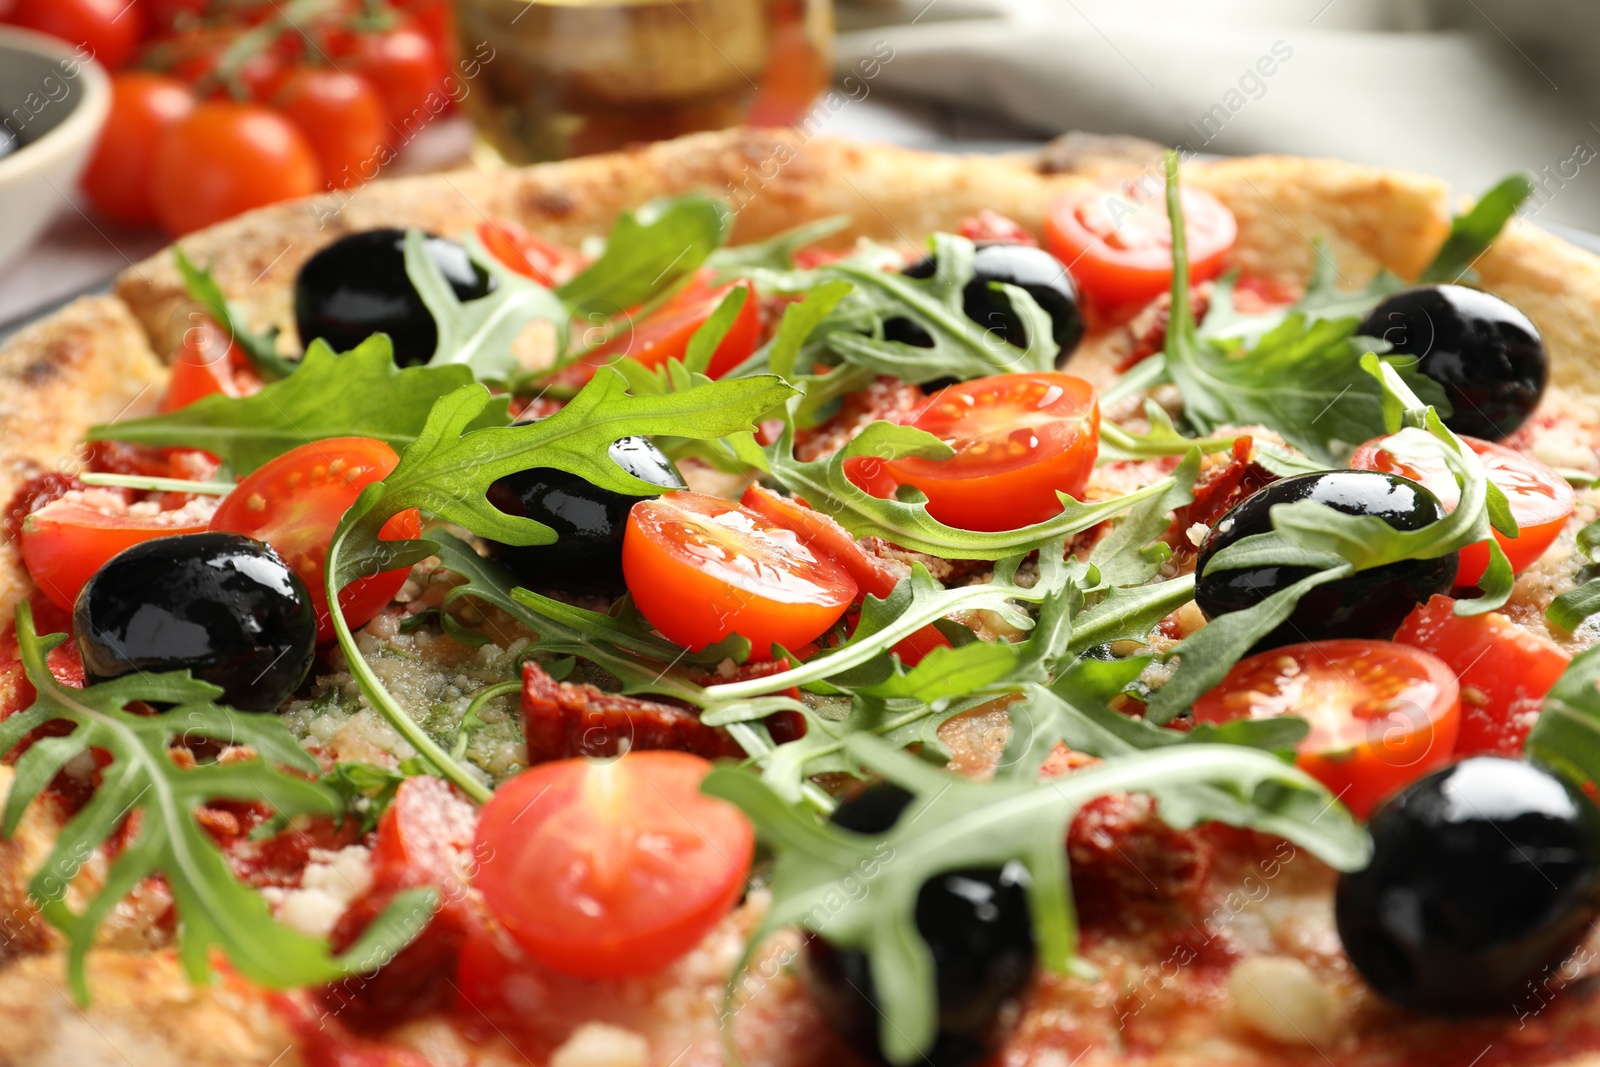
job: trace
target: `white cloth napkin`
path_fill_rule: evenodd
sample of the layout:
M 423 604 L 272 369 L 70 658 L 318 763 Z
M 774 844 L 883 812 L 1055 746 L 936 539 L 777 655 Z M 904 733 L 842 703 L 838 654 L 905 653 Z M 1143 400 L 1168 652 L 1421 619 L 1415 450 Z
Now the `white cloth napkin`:
M 940 0 L 840 0 L 839 75 L 861 75 L 863 60 L 879 57 L 872 89 L 987 112 L 1046 136 L 1070 130 L 1133 134 L 1224 156 L 1271 152 L 1329 156 L 1438 174 L 1463 193 L 1477 193 L 1513 169 L 1531 170 L 1544 186 L 1530 209 L 1541 220 L 1600 229 L 1600 74 L 1591 56 L 1600 43 L 1600 5 L 1591 0 Z

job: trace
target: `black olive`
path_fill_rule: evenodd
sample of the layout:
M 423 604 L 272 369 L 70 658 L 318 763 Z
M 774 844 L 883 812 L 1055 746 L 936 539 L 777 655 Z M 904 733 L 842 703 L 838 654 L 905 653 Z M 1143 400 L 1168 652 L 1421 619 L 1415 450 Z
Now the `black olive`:
M 991 282 L 1002 282 L 1023 288 L 1051 318 L 1053 339 L 1059 347 L 1058 365 L 1074 350 L 1085 333 L 1075 285 L 1059 260 L 1042 249 L 1010 244 L 979 245 L 974 260 L 975 277 L 963 288 L 963 306 L 966 316 L 1007 343 L 1025 348 L 1028 342 L 1025 328 L 1011 306 L 1008 296 L 989 287 Z M 886 338 L 922 347 L 930 347 L 933 341 L 919 325 L 905 318 L 890 319 L 884 323 Z M 919 278 L 932 278 L 937 267 L 932 257 L 925 257 L 903 270 L 904 275 Z
M 922 1061 L 935 1067 L 960 1067 L 983 1058 L 998 1043 L 1001 1011 L 1024 991 L 1034 967 L 1035 949 L 1026 896 L 1027 870 L 1015 861 L 1003 867 L 951 871 L 926 881 L 919 892 L 915 915 L 917 926 L 934 957 L 939 1009 L 937 1042 Z M 810 994 L 831 1026 L 865 1054 L 882 1061 L 878 1030 L 880 1018 L 869 960 L 859 950 L 834 948 L 821 936 L 807 937 L 804 977 Z M 890 783 L 877 783 L 838 807 L 831 821 L 861 834 L 888 831 L 911 800 L 910 794 Z
M 501 512 L 538 521 L 555 529 L 559 539 L 550 545 L 518 547 L 490 542 L 491 553 L 525 584 L 582 593 L 619 594 L 625 589 L 621 563 L 622 544 L 630 508 L 641 498 L 599 488 L 575 474 L 552 468 L 534 468 L 498 479 L 489 489 L 487 499 Z M 686 488 L 684 481 L 669 459 L 648 439 L 636 436 L 619 439 L 609 447 L 608 456 L 627 472 L 665 490 Z
M 1436 772 L 1405 787 L 1378 808 L 1369 825 L 1376 851 L 1367 869 L 1341 875 L 1336 894 L 1336 921 L 1346 952 L 1361 975 L 1383 996 L 1401 1005 L 1438 1014 L 1525 1013 L 1543 1008 L 1541 973 L 1561 963 L 1583 937 L 1600 911 L 1600 810 L 1579 791 L 1545 769 L 1525 761 L 1476 756 Z
M 1348 514 L 1376 516 L 1397 530 L 1414 530 L 1442 518 L 1444 510 L 1432 492 L 1407 478 L 1373 471 L 1329 471 L 1286 478 L 1263 487 L 1226 513 L 1203 542 L 1196 565 L 1196 601 L 1208 619 L 1250 607 L 1314 572 L 1310 568 L 1270 566 L 1206 573 L 1211 557 L 1245 537 L 1271 531 L 1271 506 L 1311 499 Z M 1458 552 L 1428 560 L 1408 560 L 1369 570 L 1317 587 L 1301 599 L 1291 617 L 1257 644 L 1257 650 L 1306 641 L 1340 638 L 1390 638 L 1409 611 L 1433 595 L 1450 591 L 1458 569 Z
M 101 682 L 133 671 L 152 672 L 183 670 L 224 689 L 220 701 L 244 711 L 275 711 L 302 683 L 312 664 L 317 629 L 315 614 L 303 583 L 269 546 L 238 534 L 200 533 L 149 540 L 120 552 L 99 569 L 79 593 L 74 609 L 74 630 L 88 680 Z
M 1388 341 L 1397 353 L 1419 357 L 1418 371 L 1442 386 L 1454 412 L 1444 422 L 1455 432 L 1494 441 L 1502 440 L 1523 424 L 1538 404 L 1548 380 L 1548 362 L 1538 329 L 1521 311 L 1495 295 L 1457 285 L 1438 285 L 1407 291 L 1388 298 L 1368 315 L 1359 333 Z
M 379 229 L 348 235 L 318 252 L 300 269 L 294 291 L 296 323 L 303 346 L 320 337 L 337 352 L 349 351 L 375 333 L 386 333 L 393 341 L 395 362 L 401 366 L 424 364 L 433 356 L 438 337 L 435 322 L 407 275 L 404 256 L 405 230 Z M 464 302 L 485 297 L 496 288 L 492 277 L 471 260 L 466 250 L 456 242 L 429 235 L 425 243 L 426 254 L 442 272 L 459 300 Z

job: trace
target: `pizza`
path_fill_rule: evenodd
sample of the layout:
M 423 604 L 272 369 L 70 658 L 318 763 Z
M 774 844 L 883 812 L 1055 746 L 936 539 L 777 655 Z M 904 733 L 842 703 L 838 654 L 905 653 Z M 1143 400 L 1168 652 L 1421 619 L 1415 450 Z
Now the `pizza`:
M 1515 217 L 1530 185 L 1515 176 L 1468 204 L 1428 177 L 1317 159 L 1186 161 L 1130 140 L 1073 137 L 1029 157 L 957 157 L 740 129 L 522 170 L 428 176 L 263 210 L 199 233 L 4 343 L 0 674 L 1 1063 L 656 1067 L 720 1064 L 1572 1064 L 1600 1061 L 1598 634 L 1600 260 Z

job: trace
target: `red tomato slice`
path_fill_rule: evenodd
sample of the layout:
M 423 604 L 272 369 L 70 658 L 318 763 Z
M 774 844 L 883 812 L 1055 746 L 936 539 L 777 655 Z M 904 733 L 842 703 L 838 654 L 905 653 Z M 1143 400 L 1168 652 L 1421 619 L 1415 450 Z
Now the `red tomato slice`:
M 1558 645 L 1529 631 L 1499 613 L 1490 612 L 1473 616 L 1456 616 L 1454 599 L 1437 595 L 1415 609 L 1401 625 L 1393 640 L 1431 652 L 1457 673 L 1461 687 L 1462 716 L 1454 751 L 1457 757 L 1485 754 L 1517 756 L 1538 714 L 1543 698 L 1572 660 Z
M 747 291 L 745 302 L 711 358 L 707 371 L 708 376 L 715 379 L 732 370 L 752 354 L 759 345 L 762 327 L 758 299 L 749 282 L 739 281 L 711 288 L 700 277 L 642 321 L 635 322 L 601 349 L 600 354 L 625 355 L 648 368 L 663 365 L 670 359 L 683 359 L 694 334 L 710 317 L 725 297 L 736 287 L 743 286 Z
M 754 483 L 742 495 L 741 505 L 795 533 L 806 547 L 839 563 L 856 582 L 861 594 L 886 599 L 905 574 L 880 557 L 866 551 L 839 523 L 796 499 L 783 496 Z M 894 649 L 904 663 L 915 666 L 932 649 L 950 643 L 934 626 L 928 626 L 897 644 Z
M 1574 492 L 1566 480 L 1542 462 L 1514 450 L 1476 438 L 1461 438 L 1482 459 L 1488 479 L 1504 493 L 1520 530 L 1513 539 L 1495 531 L 1494 536 L 1517 574 L 1532 566 L 1557 539 L 1575 508 Z M 1349 464 L 1355 469 L 1389 472 L 1417 481 L 1435 494 L 1448 512 L 1459 503 L 1459 486 L 1442 461 L 1403 460 L 1382 448 L 1383 438 L 1364 443 L 1353 455 Z M 1461 549 L 1457 587 L 1475 586 L 1490 562 L 1487 541 Z
M 175 411 L 207 396 L 220 393 L 231 397 L 249 396 L 261 390 L 262 382 L 254 370 L 234 348 L 225 332 L 212 319 L 202 316 L 184 333 L 181 345 L 172 362 L 172 374 L 159 406 L 161 413 Z
M 857 583 L 832 556 L 808 548 L 793 532 L 733 502 L 692 492 L 674 492 L 633 505 L 623 543 L 623 577 L 638 609 L 668 639 L 695 651 L 737 632 L 751 641 L 753 659 L 769 659 L 774 642 L 792 650 L 813 640 L 839 619 L 858 593 Z
M 753 854 L 755 838 L 749 821 L 732 805 L 699 792 L 711 763 L 688 753 L 660 750 L 633 752 L 613 761 L 561 760 L 535 766 L 502 785 L 482 811 L 475 842 L 480 865 L 474 880 L 494 915 L 532 959 L 554 970 L 587 979 L 619 978 L 655 972 L 696 946 L 734 906 L 743 890 Z
M 1194 703 L 1194 721 L 1219 724 L 1239 719 L 1296 715 L 1309 721 L 1311 731 L 1298 748 L 1297 765 L 1328 787 L 1359 818 L 1365 818 L 1382 798 L 1449 761 L 1456 741 L 1460 715 L 1458 682 L 1449 667 L 1435 656 L 1411 646 L 1368 640 L 1332 640 L 1287 646 L 1252 656 L 1238 663 L 1219 686 Z
M 223 501 L 211 523 L 212 530 L 240 533 L 267 542 L 305 583 L 318 618 L 318 641 L 332 641 L 335 635 L 324 588 L 324 562 L 335 527 L 364 487 L 389 475 L 399 458 L 387 444 L 370 438 L 350 437 L 312 441 L 272 460 L 246 477 Z M 398 568 L 352 582 L 339 593 L 340 610 L 353 630 L 371 619 L 391 601 L 409 575 L 409 568 Z M 380 529 L 383 540 L 415 539 L 420 531 L 420 515 L 413 509 L 394 516 Z
M 111 557 L 129 547 L 159 537 L 206 531 L 213 506 L 207 501 L 197 501 L 177 510 L 159 511 L 154 504 L 129 505 L 118 491 L 89 489 L 70 492 L 27 516 L 21 524 L 20 550 L 25 565 L 38 588 L 55 604 L 70 612 L 82 587 Z
M 535 236 L 518 224 L 508 220 L 496 219 L 480 223 L 477 232 L 480 241 L 492 255 L 507 267 L 530 278 L 547 287 L 558 285 L 570 279 L 586 265 L 587 260 L 579 253 Z
M 1065 195 L 1050 206 L 1045 219 L 1046 248 L 1059 258 L 1086 293 L 1106 304 L 1146 303 L 1170 289 L 1172 277 L 1172 235 L 1164 195 L 1143 195 L 1136 187 L 1091 187 Z M 1213 278 L 1221 272 L 1225 256 L 1237 238 L 1237 224 L 1231 211 L 1213 196 L 1198 189 L 1181 188 L 1191 283 Z
M 887 498 L 897 484 L 913 485 L 928 496 L 928 512 L 942 523 L 959 528 L 990 531 L 1014 529 L 1051 518 L 1062 511 L 1057 491 L 1076 496 L 1083 491 L 1097 457 L 1100 414 L 1094 388 L 1086 381 L 1060 372 L 998 375 L 957 384 L 933 394 L 905 424 L 930 432 L 953 447 L 956 455 L 943 460 L 913 458 L 888 461 L 860 458 L 847 461 L 846 471 L 853 482 L 875 495 Z

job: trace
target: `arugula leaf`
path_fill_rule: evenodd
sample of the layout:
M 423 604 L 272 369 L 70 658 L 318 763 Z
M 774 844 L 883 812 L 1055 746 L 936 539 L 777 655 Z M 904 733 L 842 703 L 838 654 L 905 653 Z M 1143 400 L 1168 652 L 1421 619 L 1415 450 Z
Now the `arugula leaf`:
M 472 371 L 463 365 L 399 368 L 394 364 L 389 338 L 376 334 L 347 354 L 337 355 L 322 341 L 313 342 L 293 376 L 271 383 L 253 396 L 235 398 L 216 393 L 168 414 L 90 427 L 87 440 L 120 440 L 155 446 L 200 448 L 219 456 L 240 475 L 249 473 L 272 459 L 309 441 L 342 436 L 366 436 L 383 440 L 400 452 L 421 433 L 429 407 L 439 398 L 473 381 Z M 505 397 L 487 403 L 473 427 L 507 424 Z
M 929 877 L 963 867 L 996 867 L 1018 860 L 1031 872 L 1028 894 L 1041 965 L 1054 972 L 1073 968 L 1077 933 L 1063 838 L 1074 814 L 1091 799 L 1112 793 L 1208 783 L 1240 802 L 1229 814 L 1247 827 L 1270 822 L 1288 838 L 1338 869 L 1356 869 L 1370 857 L 1370 842 L 1363 830 L 1311 778 L 1268 754 L 1239 746 L 1191 744 L 1115 757 L 1102 765 L 1042 784 L 1003 778 L 982 784 L 944 773 L 868 734 L 846 738 L 845 755 L 912 792 L 915 799 L 889 832 L 866 836 L 821 823 L 795 809 L 748 771 L 718 766 L 704 782 L 704 791 L 737 804 L 755 822 L 759 836 L 774 852 L 771 908 L 749 943 L 754 946 L 779 927 L 800 924 L 841 947 L 866 953 L 882 1010 L 879 1039 L 891 1063 L 908 1064 L 932 1047 L 938 1024 L 933 960 L 915 925 L 916 898 Z M 737 983 L 752 950 L 748 949 L 728 986 Z
M 1516 173 L 1507 177 L 1484 194 L 1470 211 L 1453 219 L 1450 233 L 1433 261 L 1418 280 L 1423 283 L 1459 283 L 1534 190 L 1534 181 L 1526 173 Z
M 998 333 L 967 317 L 963 305 L 964 288 L 973 280 L 975 247 L 969 239 L 939 232 L 931 237 L 936 270 L 932 278 L 916 278 L 846 259 L 817 269 L 817 279 L 841 279 L 855 286 L 825 338 L 827 349 L 842 360 L 916 384 L 951 376 L 966 380 L 1002 372 L 1053 371 L 1059 348 L 1054 342 L 1050 317 L 1021 287 L 992 282 L 990 287 L 1004 293 L 1025 329 L 1028 345 L 1022 349 L 1005 341 Z M 926 347 L 884 340 L 884 322 L 901 317 L 922 327 L 932 343 Z
M 950 559 L 995 559 L 1036 550 L 1049 541 L 1086 530 L 1149 499 L 1165 495 L 1177 483 L 1173 476 L 1116 498 L 1086 504 L 1060 493 L 1063 510 L 1057 517 L 1011 531 L 981 532 L 963 530 L 940 523 L 928 514 L 923 494 L 907 488 L 908 499 L 880 499 L 859 488 L 844 474 L 844 461 L 860 455 L 888 459 L 908 457 L 947 458 L 954 451 L 934 436 L 912 427 L 875 421 L 831 458 L 808 462 L 799 461 L 793 454 L 795 401 L 790 404 L 790 419 L 779 439 L 766 450 L 768 469 L 778 484 L 835 519 L 856 537 L 877 536 L 901 547 Z
M 849 215 L 836 215 L 805 223 L 779 233 L 763 241 L 718 249 L 707 258 L 706 266 L 716 271 L 716 282 L 721 282 L 746 277 L 757 270 L 787 271 L 793 268 L 795 253 L 844 229 L 850 222 Z
M 1576 576 L 1580 584 L 1555 598 L 1546 610 L 1545 617 L 1552 624 L 1572 633 L 1591 616 L 1600 612 L 1600 566 L 1596 550 L 1600 548 L 1600 518 L 1581 528 L 1576 537 L 1577 548 L 1587 561 Z
M 1170 153 L 1167 158 L 1167 203 L 1173 231 L 1173 275 L 1170 322 L 1164 354 L 1166 373 L 1183 394 L 1185 418 L 1205 433 L 1225 424 L 1267 425 L 1305 453 L 1330 465 L 1342 464 L 1350 448 L 1383 432 L 1384 418 L 1381 390 L 1362 362 L 1377 342 L 1356 337 L 1359 318 L 1315 318 L 1305 312 L 1293 312 L 1248 348 L 1239 342 L 1230 347 L 1201 337 L 1191 314 L 1186 238 L 1179 193 L 1177 156 Z M 1407 356 L 1407 365 L 1391 360 L 1409 373 L 1408 384 L 1438 406 L 1446 406 L 1441 387 L 1412 370 L 1415 360 Z
M 505 267 L 472 238 L 469 242 L 479 253 L 472 258 L 496 280 L 495 291 L 478 299 L 461 302 L 442 270 L 426 252 L 426 235 L 412 228 L 404 236 L 404 257 L 407 276 L 435 321 L 438 340 L 428 366 L 465 365 L 480 380 L 504 382 L 520 370 L 511 347 L 524 328 L 535 319 L 545 319 L 555 325 L 560 349 L 564 349 L 569 313 L 563 304 L 548 289 Z
M 555 294 L 578 318 L 598 313 L 608 316 L 618 314 L 670 288 L 697 270 L 726 240 L 733 218 L 725 202 L 701 195 L 692 195 L 650 203 L 636 213 L 622 212 L 612 229 L 603 254 L 591 265 L 556 290 Z
M 751 429 L 751 423 L 794 392 L 778 378 L 764 377 L 714 382 L 665 396 L 630 397 L 619 374 L 599 374 L 561 411 L 535 423 L 473 429 L 491 398 L 483 385 L 466 385 L 434 403 L 423 430 L 388 477 L 365 488 L 341 521 L 327 550 L 325 587 L 337 606 L 339 590 L 357 578 L 417 562 L 439 549 L 432 541 L 380 541 L 379 530 L 391 516 L 414 507 L 483 536 L 514 545 L 551 543 L 556 532 L 532 520 L 510 516 L 489 504 L 485 494 L 495 479 L 533 467 L 551 467 L 574 473 L 596 485 L 622 493 L 653 496 L 659 489 L 626 473 L 609 456 L 609 444 L 624 436 L 667 434 L 707 440 Z M 485 801 L 490 793 L 478 778 L 454 760 L 393 698 L 357 648 L 348 624 L 336 606 L 332 614 L 335 632 L 353 676 L 369 702 L 425 760 L 474 799 Z
M 296 370 L 297 364 L 278 355 L 276 345 L 278 332 L 275 328 L 264 334 L 253 333 L 244 326 L 242 317 L 209 272 L 195 265 L 179 245 L 173 245 L 173 252 L 176 266 L 189 297 L 201 304 L 212 319 L 220 326 L 247 357 L 259 375 L 268 382 L 285 377 Z
M 1358 323 L 1384 299 L 1409 287 L 1405 280 L 1385 269 L 1380 269 L 1366 285 L 1354 290 L 1337 288 L 1335 261 L 1325 238 L 1318 237 L 1311 239 L 1316 256 L 1313 262 L 1313 272 L 1300 299 L 1290 306 L 1247 315 L 1238 312 L 1233 299 L 1239 275 L 1235 270 L 1217 281 L 1212 291 L 1206 316 L 1198 328 L 1199 338 L 1222 343 L 1232 341 L 1253 344 L 1292 315 L 1299 314 L 1308 322 L 1351 319 Z
M 53 720 L 72 724 L 71 733 L 35 740 L 15 763 L 15 777 L 0 820 L 0 832 L 12 836 L 27 807 L 67 761 L 94 748 L 112 755 L 93 797 L 64 827 L 28 887 L 44 917 L 68 937 L 68 975 L 80 1004 L 89 999 L 84 965 L 98 927 L 128 892 L 152 874 L 163 874 L 175 898 L 180 957 L 191 980 L 202 983 L 211 977 L 210 949 L 219 948 L 239 974 L 270 988 L 311 987 L 377 968 L 412 940 L 432 916 L 438 897 L 433 889 L 415 890 L 396 899 L 347 952 L 333 957 L 327 944 L 275 921 L 263 896 L 235 879 L 223 854 L 194 817 L 198 806 L 215 799 L 265 800 L 284 816 L 342 814 L 339 794 L 315 782 L 272 766 L 315 773 L 319 767 L 274 717 L 241 713 L 213 702 L 222 690 L 185 672 L 137 673 L 81 689 L 61 685 L 48 670 L 46 654 L 67 639 L 64 635 L 38 636 L 28 602 L 16 607 L 15 630 L 22 665 L 37 694 L 33 705 L 0 723 L 0 751 L 10 751 L 31 731 Z M 66 889 L 87 856 L 135 812 L 136 831 L 111 864 L 101 891 L 79 912 L 66 903 Z M 171 747 L 187 736 L 253 746 L 261 759 L 185 769 L 171 759 Z M 125 710 L 135 702 L 177 706 L 153 716 Z
M 1540 713 L 1524 744 L 1524 750 L 1528 756 L 1558 770 L 1580 788 L 1600 780 L 1600 648 L 1589 648 L 1574 658 L 1544 698 Z

